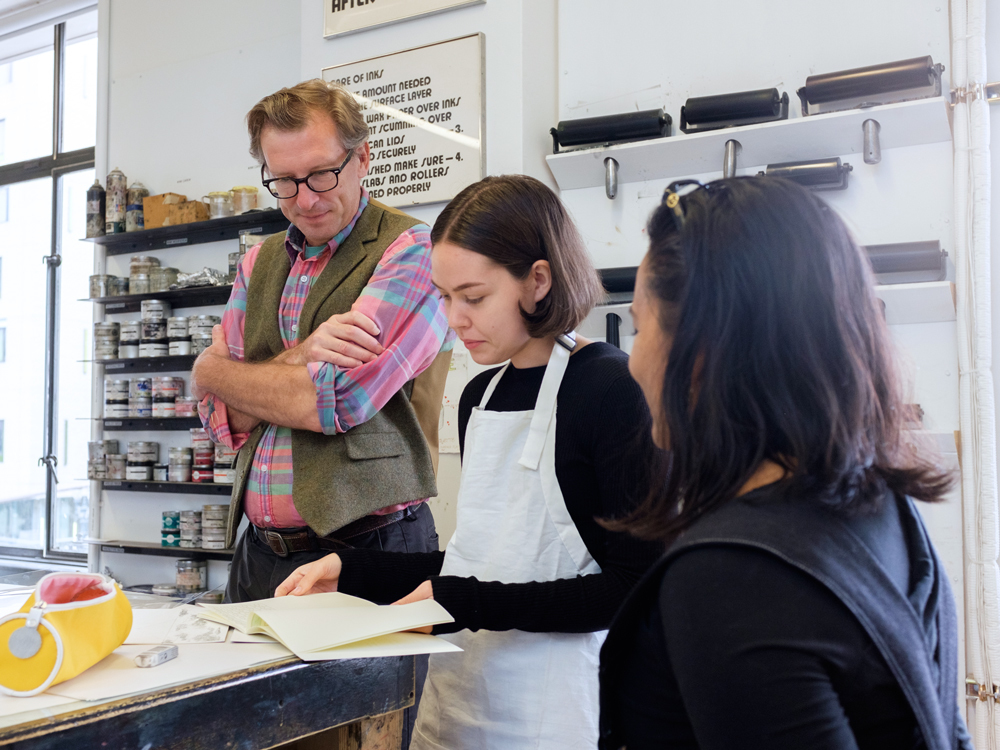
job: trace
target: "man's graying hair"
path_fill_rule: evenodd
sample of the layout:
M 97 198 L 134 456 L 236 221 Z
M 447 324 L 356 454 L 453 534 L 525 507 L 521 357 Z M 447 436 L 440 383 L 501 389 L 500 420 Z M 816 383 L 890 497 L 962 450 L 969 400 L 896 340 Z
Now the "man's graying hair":
M 260 143 L 262 131 L 268 126 L 284 132 L 298 131 L 305 126 L 314 112 L 328 115 L 335 125 L 342 145 L 347 152 L 357 147 L 367 139 L 369 131 L 358 103 L 350 92 L 340 84 L 313 78 L 289 88 L 284 88 L 262 99 L 248 113 L 246 118 L 250 140 L 250 154 L 262 164 L 265 162 Z

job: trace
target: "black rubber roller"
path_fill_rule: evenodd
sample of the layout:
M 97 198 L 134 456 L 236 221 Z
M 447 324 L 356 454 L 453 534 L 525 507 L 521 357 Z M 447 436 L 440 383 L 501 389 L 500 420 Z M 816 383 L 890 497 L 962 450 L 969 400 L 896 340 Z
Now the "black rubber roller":
M 553 152 L 558 154 L 560 147 L 592 145 L 628 141 L 635 141 L 670 136 L 671 117 L 662 109 L 658 109 L 612 115 L 561 121 L 550 132 L 553 138 Z
M 689 98 L 682 110 L 682 119 L 688 124 L 704 124 L 724 121 L 763 118 L 779 116 L 781 109 L 781 96 L 776 88 L 702 97 Z
M 809 104 L 827 103 L 876 95 L 901 90 L 922 88 L 934 84 L 936 73 L 932 58 L 926 56 L 911 59 L 807 77 L 805 86 L 799 92 Z

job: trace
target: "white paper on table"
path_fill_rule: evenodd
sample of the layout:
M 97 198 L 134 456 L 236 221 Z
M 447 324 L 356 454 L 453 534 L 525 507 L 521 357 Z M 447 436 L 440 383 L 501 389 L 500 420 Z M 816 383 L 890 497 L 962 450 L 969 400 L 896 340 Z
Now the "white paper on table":
M 239 603 L 221 604 L 199 604 L 195 611 L 200 617 L 214 621 L 227 623 L 244 633 L 252 632 L 258 624 L 254 618 L 262 612 L 272 610 L 296 611 L 327 608 L 362 607 L 374 608 L 378 606 L 366 600 L 337 592 L 328 592 L 301 596 L 290 596 Z
M 76 699 L 68 697 L 43 693 L 35 696 L 25 697 L 17 697 L 0 695 L 0 717 L 31 711 L 50 708 L 57 706 L 75 702 Z
M 149 648 L 145 645 L 122 646 L 96 665 L 74 678 L 49 688 L 48 693 L 89 701 L 101 700 L 159 689 L 244 669 L 253 665 L 290 656 L 290 652 L 278 643 L 245 645 L 233 644 L 188 644 L 178 646 L 179 657 L 152 668 L 138 668 L 133 658 Z
M 124 643 L 126 645 L 157 645 L 163 643 L 175 644 L 194 643 L 224 643 L 229 627 L 225 625 L 209 621 L 197 616 L 198 609 L 190 605 L 183 605 L 169 609 L 133 609 L 133 626 Z
M 278 643 L 275 639 L 263 633 L 245 634 L 234 628 L 230 634 L 228 642 L 233 643 L 249 644 L 256 643 Z
M 442 638 L 420 633 L 405 632 L 394 633 L 333 648 L 297 654 L 304 662 L 364 658 L 375 658 L 436 653 L 462 652 L 461 648 Z
M 306 654 L 384 635 L 453 621 L 452 616 L 434 599 L 426 599 L 408 604 L 364 607 L 314 609 L 308 612 L 298 612 L 286 610 L 270 610 L 256 613 L 268 627 L 271 633 L 301 658 Z

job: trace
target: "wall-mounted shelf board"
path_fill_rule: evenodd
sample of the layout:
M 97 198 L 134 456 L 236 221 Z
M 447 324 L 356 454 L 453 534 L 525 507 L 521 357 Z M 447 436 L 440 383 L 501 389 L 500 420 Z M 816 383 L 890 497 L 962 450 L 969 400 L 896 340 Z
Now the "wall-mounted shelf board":
M 184 494 L 199 494 L 231 496 L 233 484 L 224 484 L 184 482 L 111 480 L 101 480 L 104 489 L 110 491 L 149 492 Z
M 157 430 L 176 431 L 203 427 L 199 417 L 168 417 L 166 418 L 103 418 L 103 426 L 105 431 L 153 431 Z
M 610 156 L 618 161 L 620 182 L 637 182 L 721 171 L 726 140 L 736 139 L 742 146 L 738 167 L 762 168 L 768 164 L 851 154 L 860 154 L 862 147 L 862 123 L 868 119 L 876 119 L 881 125 L 880 137 L 882 150 L 951 141 L 950 104 L 943 96 L 913 101 L 699 133 L 679 134 L 669 137 L 547 155 L 546 160 L 559 186 L 563 190 L 602 186 L 605 182 L 604 159 Z
M 221 285 L 223 286 L 198 287 L 133 295 L 129 295 L 79 300 L 103 304 L 106 314 L 114 314 L 136 312 L 141 311 L 141 301 L 153 299 L 169 302 L 173 309 L 227 304 L 232 290 L 232 285 Z
M 955 284 L 948 281 L 884 285 L 875 286 L 876 295 L 884 302 L 887 323 L 891 325 L 956 321 Z
M 185 371 L 191 370 L 197 355 L 180 355 L 178 356 L 154 357 L 106 360 L 83 360 L 87 362 L 104 366 L 106 374 L 160 372 Z
M 174 557 L 194 559 L 206 559 L 230 561 L 233 556 L 233 550 L 208 550 L 197 548 L 164 547 L 155 543 L 148 542 L 126 541 L 113 540 L 100 543 L 101 552 L 114 553 L 123 553 Z
M 273 234 L 287 229 L 290 224 L 279 209 L 268 209 L 247 214 L 121 234 L 110 235 L 83 240 L 105 246 L 107 255 L 138 253 L 238 238 L 243 233 L 258 235 Z

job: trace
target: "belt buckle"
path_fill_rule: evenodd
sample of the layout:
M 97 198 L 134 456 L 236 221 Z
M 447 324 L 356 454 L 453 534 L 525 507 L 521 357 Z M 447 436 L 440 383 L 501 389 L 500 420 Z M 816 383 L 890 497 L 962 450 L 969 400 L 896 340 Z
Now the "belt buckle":
M 286 542 L 281 534 L 269 530 L 265 530 L 265 539 L 272 550 L 277 556 L 284 558 L 288 556 L 289 552 Z

